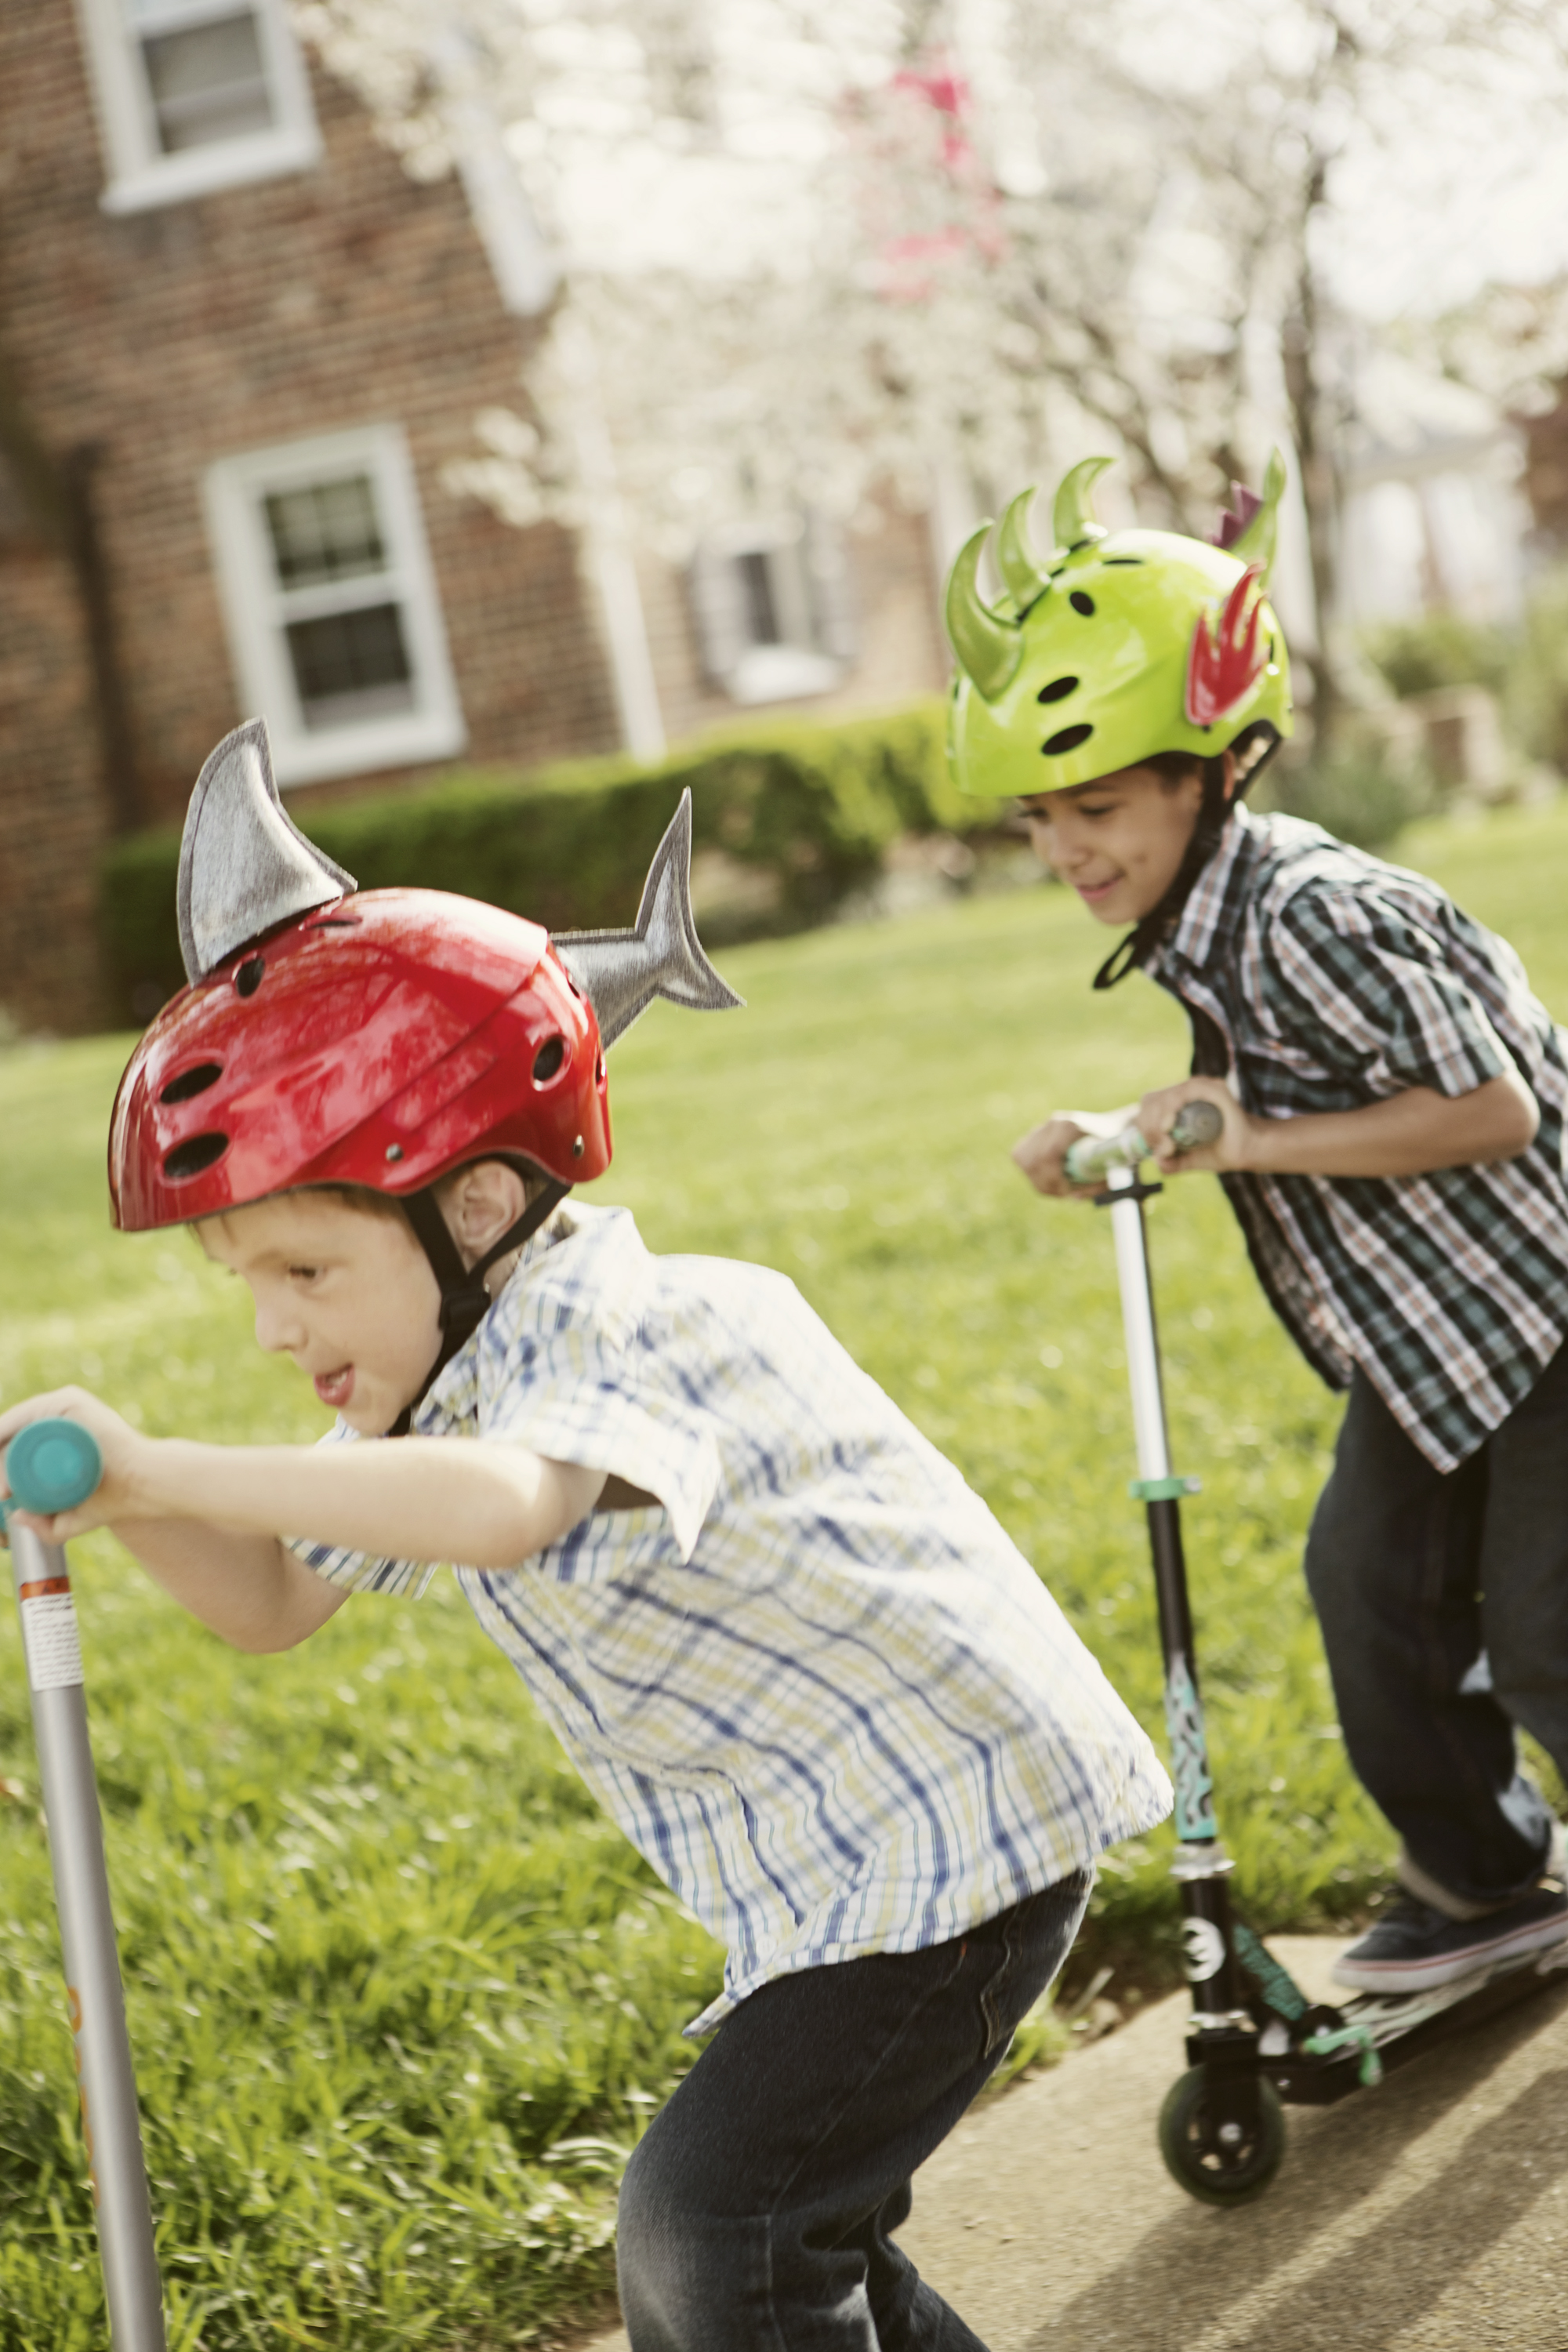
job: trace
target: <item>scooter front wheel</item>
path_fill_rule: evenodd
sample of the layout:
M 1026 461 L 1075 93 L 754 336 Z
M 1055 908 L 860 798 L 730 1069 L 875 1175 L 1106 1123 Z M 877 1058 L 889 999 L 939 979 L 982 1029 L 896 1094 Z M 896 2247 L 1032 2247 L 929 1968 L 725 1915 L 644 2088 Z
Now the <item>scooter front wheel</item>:
M 1264 2075 L 1258 2076 L 1256 2118 L 1247 2124 L 1218 2118 L 1208 2071 L 1200 2065 L 1177 2078 L 1163 2102 L 1159 2121 L 1160 2149 L 1169 2172 L 1187 2193 L 1203 2201 L 1222 2206 L 1235 2205 L 1260 2194 L 1275 2178 L 1285 2151 L 1285 2126 L 1282 2108 L 1273 2084 Z

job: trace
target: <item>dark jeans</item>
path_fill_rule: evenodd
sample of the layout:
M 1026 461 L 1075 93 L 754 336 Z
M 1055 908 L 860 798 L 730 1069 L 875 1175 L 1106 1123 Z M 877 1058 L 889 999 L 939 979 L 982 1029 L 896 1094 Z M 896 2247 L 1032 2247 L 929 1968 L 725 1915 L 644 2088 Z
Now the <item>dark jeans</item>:
M 1005 2053 L 1016 2025 L 1060 1969 L 1084 1913 L 1093 1874 L 1081 1872 L 952 1941 L 908 1954 L 882 1954 L 804 1969 L 768 1982 L 731 2014 L 635 2150 L 621 2191 L 616 2244 L 621 2303 L 634 2352 L 985 2352 L 980 2341 L 928 2286 L 889 2237 L 911 2210 L 910 2176 L 955 2125 Z
M 1568 1774 L 1568 1347 L 1552 1360 L 1533 1390 L 1477 1453 L 1449 1475 L 1436 1473 L 1402 1430 L 1361 1372 L 1355 1374 L 1331 1477 L 1315 1512 L 1305 1559 L 1350 1757 L 1361 1781 L 1402 1836 L 1416 1868 L 1465 1906 L 1494 1904 L 1523 1892 L 1542 1869 L 1553 1822 L 1548 1806 L 1516 1762 L 1514 1726 L 1525 1727 Z

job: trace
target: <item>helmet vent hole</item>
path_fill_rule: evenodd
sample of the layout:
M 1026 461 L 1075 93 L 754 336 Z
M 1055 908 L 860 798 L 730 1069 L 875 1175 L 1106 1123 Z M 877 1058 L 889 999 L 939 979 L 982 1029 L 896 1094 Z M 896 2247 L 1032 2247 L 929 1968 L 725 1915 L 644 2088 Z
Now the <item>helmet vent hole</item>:
M 1042 755 L 1048 757 L 1059 757 L 1078 748 L 1089 740 L 1094 731 L 1091 724 L 1080 723 L 1059 730 L 1047 740 L 1042 747 Z
M 1043 704 L 1053 704 L 1064 698 L 1077 689 L 1080 679 L 1076 676 L 1065 676 L 1052 681 L 1039 690 L 1037 699 Z
M 1106 568 L 1118 567 L 1141 568 L 1143 562 L 1143 559 L 1133 556 L 1103 557 L 1103 562 Z
M 564 1039 L 558 1034 L 546 1040 L 536 1054 L 532 1066 L 532 1080 L 537 1085 L 543 1085 L 554 1077 L 560 1071 L 566 1059 L 566 1047 Z
M 238 967 L 235 975 L 235 984 L 238 993 L 245 999 L 254 994 L 260 984 L 265 970 L 265 960 L 260 954 L 248 956 Z
M 214 1165 L 228 1148 L 229 1137 L 222 1132 L 209 1131 L 188 1139 L 174 1147 L 166 1156 L 163 1162 L 163 1172 L 170 1181 L 177 1182 L 195 1176 Z
M 1096 609 L 1093 598 L 1084 590 L 1074 590 L 1069 596 L 1069 602 L 1074 610 L 1085 616 L 1092 616 Z
M 163 1104 L 175 1104 L 191 1099 L 205 1091 L 222 1076 L 222 1066 L 215 1062 L 206 1062 L 192 1066 L 169 1081 L 161 1091 L 159 1098 Z

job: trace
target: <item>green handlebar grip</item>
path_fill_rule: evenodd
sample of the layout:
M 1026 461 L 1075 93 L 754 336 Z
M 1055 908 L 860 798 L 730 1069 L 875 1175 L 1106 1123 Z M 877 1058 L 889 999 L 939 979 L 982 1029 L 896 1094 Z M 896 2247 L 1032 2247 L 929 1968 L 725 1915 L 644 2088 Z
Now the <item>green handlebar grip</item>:
M 1150 1147 L 1135 1126 L 1130 1126 L 1113 1138 L 1080 1138 L 1069 1147 L 1063 1164 L 1069 1181 L 1087 1184 L 1114 1167 L 1134 1168 L 1150 1156 Z M 1223 1114 L 1217 1105 L 1200 1099 L 1185 1104 L 1178 1113 L 1171 1133 L 1178 1153 L 1209 1145 L 1217 1139 L 1223 1129 Z
M 12 1439 L 5 1454 L 5 1475 L 11 1490 L 11 1504 L 44 1517 L 73 1509 L 90 1496 L 101 1479 L 103 1465 L 100 1447 L 89 1429 L 64 1418 L 47 1418 L 26 1425 Z

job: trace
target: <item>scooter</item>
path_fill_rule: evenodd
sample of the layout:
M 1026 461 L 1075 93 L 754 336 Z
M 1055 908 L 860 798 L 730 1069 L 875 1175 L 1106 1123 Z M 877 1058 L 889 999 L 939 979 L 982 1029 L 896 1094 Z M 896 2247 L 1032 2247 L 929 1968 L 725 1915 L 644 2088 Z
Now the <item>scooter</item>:
M 1340 2006 L 1312 2002 L 1232 1908 L 1227 1881 L 1234 1865 L 1220 1842 L 1198 1679 L 1180 1518 L 1181 1499 L 1201 1483 L 1171 1469 L 1143 1205 L 1163 1188 L 1141 1177 L 1151 1149 L 1134 1126 L 1110 1139 L 1082 1138 L 1068 1150 L 1064 1171 L 1075 1184 L 1103 1181 L 1094 1203 L 1110 1211 L 1124 1327 L 1138 1470 L 1130 1492 L 1145 1506 L 1158 1606 L 1177 1846 L 1171 1870 L 1180 1887 L 1184 1966 L 1194 2000 L 1186 2044 L 1188 2069 L 1173 2085 L 1160 2111 L 1159 2143 L 1167 2168 L 1184 2190 L 1208 2204 L 1233 2205 L 1263 2192 L 1277 2173 L 1286 2147 L 1282 2102 L 1321 2106 L 1379 2084 L 1385 2074 L 1540 1989 L 1568 1964 L 1568 1944 L 1498 1960 L 1420 1993 L 1354 1996 Z M 1184 1107 L 1171 1135 L 1178 1154 L 1213 1143 L 1222 1129 L 1220 1110 L 1202 1100 Z
M 85 1703 L 81 1655 L 65 1549 L 18 1526 L 9 1528 L 13 1576 L 21 1621 L 67 1982 L 67 2006 L 75 2048 L 79 2099 L 114 2352 L 167 2352 L 163 2300 Z M 11 1498 L 0 1509 L 6 1520 L 14 1505 L 44 1516 L 73 1508 L 91 1496 L 101 1475 L 101 1457 L 90 1432 L 66 1419 L 47 1419 L 28 1424 L 13 1438 L 5 1455 Z

